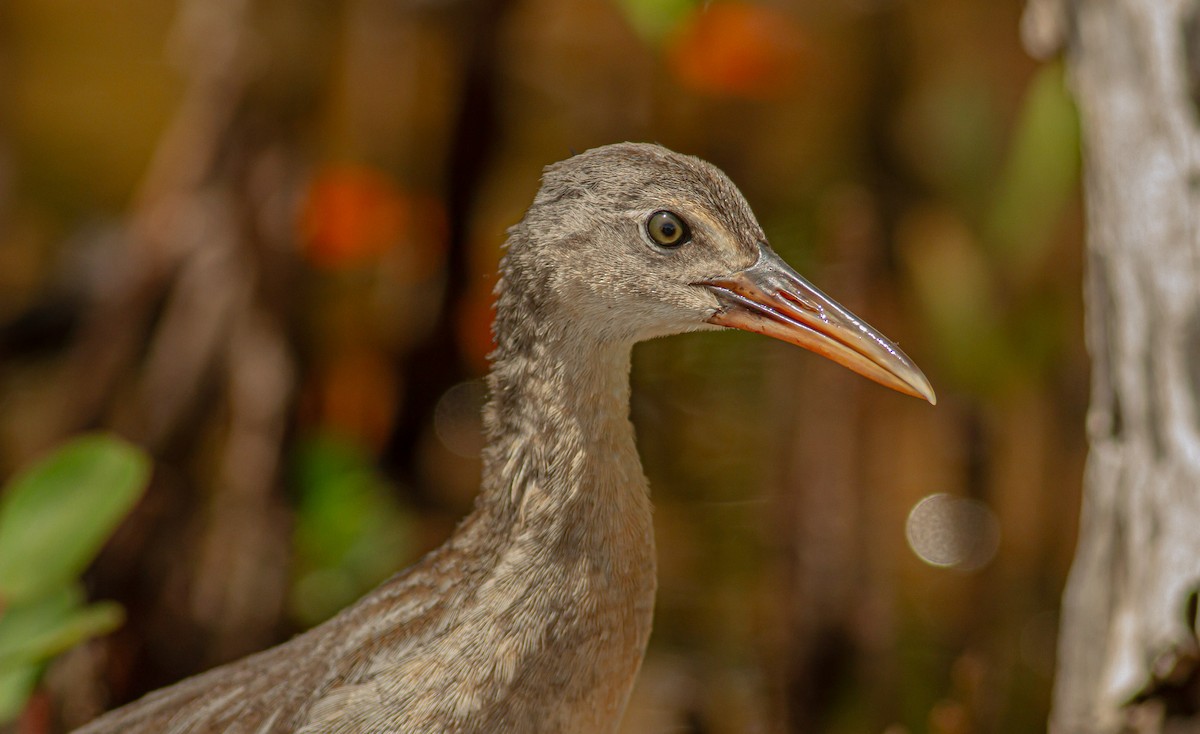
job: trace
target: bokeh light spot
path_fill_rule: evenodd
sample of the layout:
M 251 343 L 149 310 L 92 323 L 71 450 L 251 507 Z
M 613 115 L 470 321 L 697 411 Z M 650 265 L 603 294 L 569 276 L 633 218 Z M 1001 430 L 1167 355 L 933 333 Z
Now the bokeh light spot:
M 435 408 L 434 417 L 434 429 L 439 440 L 451 453 L 464 458 L 475 458 L 481 454 L 483 443 L 481 412 L 487 390 L 481 380 L 470 380 L 453 386 L 442 395 Z
M 922 560 L 932 566 L 969 571 L 978 570 L 991 561 L 998 549 L 1000 536 L 999 524 L 992 510 L 984 503 L 976 500 L 956 497 L 948 494 L 940 493 L 924 497 L 910 511 L 906 524 L 906 535 L 910 548 Z

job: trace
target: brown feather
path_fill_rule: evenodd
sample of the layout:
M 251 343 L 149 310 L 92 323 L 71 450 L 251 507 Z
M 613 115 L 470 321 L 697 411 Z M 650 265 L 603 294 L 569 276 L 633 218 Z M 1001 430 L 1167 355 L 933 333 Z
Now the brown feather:
M 750 266 L 764 237 L 739 191 L 712 165 L 650 145 L 626 144 L 598 148 L 547 168 L 540 191 L 521 223 L 512 228 L 501 272 L 485 427 L 484 477 L 475 509 L 446 543 L 326 623 L 277 647 L 184 681 L 99 718 L 79 734 L 230 734 L 444 732 L 615 732 L 638 671 L 650 633 L 656 582 L 650 500 L 628 416 L 630 350 L 637 340 L 703 328 L 718 306 L 715 296 L 692 283 Z M 691 223 L 695 241 L 677 252 L 656 251 L 640 228 L 647 215 L 661 208 L 675 211 Z

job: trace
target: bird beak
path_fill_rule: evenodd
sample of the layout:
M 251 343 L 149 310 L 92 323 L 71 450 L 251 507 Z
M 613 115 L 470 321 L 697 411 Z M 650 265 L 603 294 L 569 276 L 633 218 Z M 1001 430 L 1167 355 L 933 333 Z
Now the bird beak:
M 763 242 L 758 261 L 751 267 L 727 277 L 720 277 L 696 283 L 710 288 L 721 302 L 721 308 L 706 321 L 713 324 L 767 335 L 813 351 L 889 388 L 936 404 L 936 395 L 928 380 L 917 366 L 891 341 L 827 296 L 798 274 Z

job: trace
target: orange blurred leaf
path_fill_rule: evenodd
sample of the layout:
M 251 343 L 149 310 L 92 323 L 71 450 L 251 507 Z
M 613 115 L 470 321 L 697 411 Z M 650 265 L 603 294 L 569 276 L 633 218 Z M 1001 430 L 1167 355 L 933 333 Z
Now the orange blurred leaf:
M 409 224 L 410 205 L 406 197 L 387 175 L 368 167 L 349 165 L 336 165 L 323 168 L 314 178 L 301 213 L 299 227 L 305 255 L 315 266 L 325 269 L 339 269 L 367 264 L 375 261 L 398 243 Z
M 774 9 L 746 2 L 719 2 L 697 8 L 668 44 L 668 60 L 673 71 L 684 86 L 703 93 L 751 98 L 770 98 L 784 92 L 798 73 L 803 45 L 803 34 L 799 25 L 787 15 Z

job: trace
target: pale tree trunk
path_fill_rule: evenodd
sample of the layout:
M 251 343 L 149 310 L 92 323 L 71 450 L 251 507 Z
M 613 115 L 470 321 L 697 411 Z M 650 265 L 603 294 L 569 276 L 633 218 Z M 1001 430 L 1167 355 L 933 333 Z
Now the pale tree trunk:
M 1027 46 L 1040 57 L 1065 49 L 1071 85 L 1080 110 L 1084 151 L 1088 264 L 1085 290 L 1088 346 L 1093 359 L 1093 383 L 1087 429 L 1090 442 L 1078 546 L 1064 597 L 1051 732 L 1058 734 L 1125 732 L 1200 732 L 1200 671 L 1197 638 L 1197 591 L 1200 587 L 1200 218 L 1200 114 L 1197 100 L 1200 57 L 1200 0 L 1030 0 L 1022 26 Z

